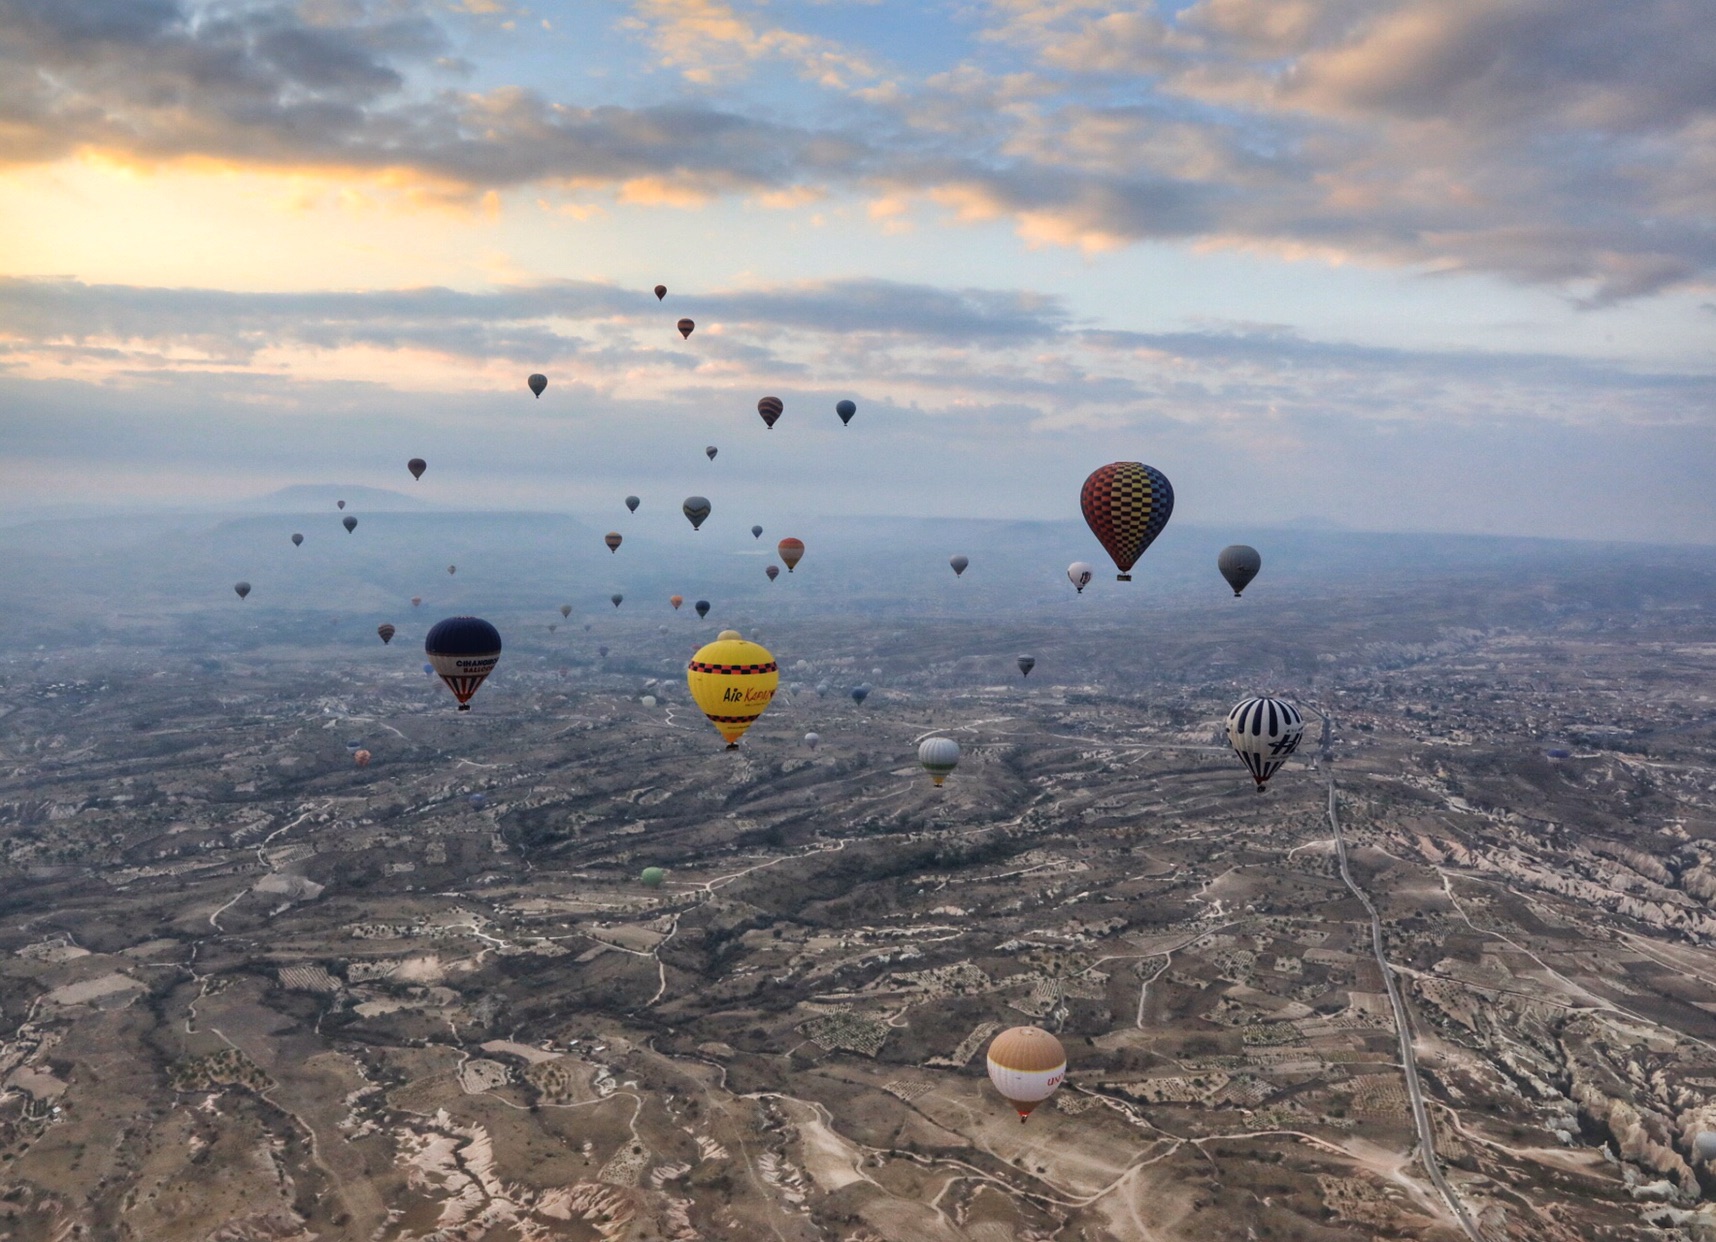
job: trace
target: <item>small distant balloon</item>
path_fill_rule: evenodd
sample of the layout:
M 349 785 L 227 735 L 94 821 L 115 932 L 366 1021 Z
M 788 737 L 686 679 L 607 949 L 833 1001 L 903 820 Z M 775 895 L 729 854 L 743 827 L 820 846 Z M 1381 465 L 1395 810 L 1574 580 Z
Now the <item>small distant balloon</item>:
M 683 596 L 677 594 L 669 597 L 669 602 L 675 611 L 679 610 L 683 602 Z
M 558 623 L 550 623 L 547 627 L 550 634 L 557 632 L 558 627 Z
M 766 566 L 764 571 L 767 577 L 773 582 L 778 576 L 780 571 L 778 566 L 771 564 Z
M 932 737 L 924 740 L 919 746 L 919 760 L 921 765 L 930 775 L 935 786 L 941 787 L 946 777 L 954 771 L 960 758 L 960 748 L 954 740 L 944 737 Z
M 605 645 L 598 646 L 598 653 L 600 657 L 605 659 L 609 653 L 609 647 Z
M 622 537 L 620 533 L 610 531 L 604 537 L 604 542 L 611 552 L 616 552 L 621 545 L 622 541 Z
M 850 400 L 842 400 L 836 403 L 835 410 L 844 425 L 848 425 L 857 411 L 855 403 Z
M 640 704 L 645 707 L 650 708 L 657 706 L 657 698 L 653 695 L 646 694 L 640 698 Z
M 448 565 L 447 571 L 450 575 L 454 575 L 456 572 L 456 565 Z
M 635 513 L 641 503 L 640 498 L 634 495 L 630 495 L 625 498 L 625 504 L 629 511 Z
M 241 600 L 247 597 L 251 590 L 251 585 L 246 581 L 240 581 L 235 584 L 234 589 L 238 596 Z
M 346 506 L 346 501 L 342 499 L 336 501 L 337 509 L 343 510 Z
M 695 327 L 694 321 L 689 318 L 681 318 L 676 325 L 683 338 L 688 339 Z
M 371 761 L 372 755 L 370 751 L 366 749 L 359 749 L 353 756 L 356 767 L 367 767 Z
M 686 498 L 682 505 L 682 511 L 687 519 L 692 524 L 694 531 L 699 530 L 703 522 L 710 516 L 711 510 L 710 502 L 702 496 L 691 496 Z
M 482 810 L 486 805 L 486 797 L 481 793 L 473 793 L 468 800 L 470 806 L 476 810 Z
M 866 683 L 862 683 L 850 690 L 850 696 L 856 704 L 862 704 L 871 692 L 871 687 Z
M 363 742 L 361 738 L 356 739 L 350 739 L 345 743 L 348 751 L 354 753 L 363 748 Z
M 806 746 L 813 751 L 819 746 L 821 740 L 819 735 L 814 731 L 805 733 L 803 740 Z
M 1244 589 L 1257 575 L 1261 568 L 1261 556 L 1255 549 L 1246 545 L 1229 545 L 1218 554 L 1218 571 L 1233 589 L 1235 597 L 1240 597 Z
M 426 663 L 422 666 L 425 675 L 432 676 L 434 675 L 434 667 L 431 663 Z
M 563 618 L 568 618 L 572 609 L 570 604 L 563 604 L 559 607 L 559 611 Z
M 408 463 L 408 469 L 415 479 L 420 480 L 427 468 L 427 464 L 425 460 L 421 458 L 411 458 Z
M 527 380 L 527 385 L 536 397 L 540 398 L 548 383 L 547 376 L 540 374 L 531 374 Z
M 378 626 L 377 631 L 378 635 L 385 645 L 390 645 L 392 637 L 397 633 L 396 627 L 390 623 L 384 623 Z
M 653 889 L 660 887 L 665 878 L 665 872 L 662 868 L 655 866 L 643 868 L 638 879 L 645 887 Z
M 955 555 L 949 558 L 949 563 L 957 577 L 962 575 L 965 570 L 969 565 L 969 558 L 963 555 Z
M 830 684 L 826 681 L 819 681 L 814 688 L 815 692 L 819 698 L 825 697 L 831 688 Z
M 751 530 L 754 538 L 759 540 L 764 528 L 760 524 L 752 526 Z
M 1030 672 L 1035 666 L 1036 661 L 1032 656 L 1022 655 L 1017 658 L 1017 664 L 1023 676 L 1028 676 Z
M 664 299 L 668 291 L 665 285 L 659 284 L 654 287 L 653 291 L 659 302 Z
M 777 546 L 777 552 L 790 574 L 802 559 L 805 553 L 805 545 L 801 540 L 791 536 L 780 540 Z
M 701 619 L 706 617 L 711 607 L 709 601 L 699 599 L 694 605 L 695 610 Z
M 342 524 L 349 533 L 355 530 L 358 520 L 353 516 L 348 515 L 342 520 Z
M 714 460 L 719 452 L 717 446 L 712 445 L 707 445 L 705 451 L 706 455 L 709 460 Z
M 619 608 L 623 601 L 623 594 L 615 593 L 610 596 L 611 602 L 615 608 Z
M 414 608 L 421 605 L 422 601 L 422 596 L 413 596 L 410 601 Z
M 304 537 L 302 533 L 293 533 L 291 539 L 295 546 L 301 546 L 304 540 Z
M 778 397 L 766 396 L 758 401 L 757 408 L 760 416 L 770 430 L 784 411 L 784 404 Z
M 1067 576 L 1080 594 L 1092 580 L 1094 575 L 1094 570 L 1088 563 L 1077 561 L 1068 566 Z

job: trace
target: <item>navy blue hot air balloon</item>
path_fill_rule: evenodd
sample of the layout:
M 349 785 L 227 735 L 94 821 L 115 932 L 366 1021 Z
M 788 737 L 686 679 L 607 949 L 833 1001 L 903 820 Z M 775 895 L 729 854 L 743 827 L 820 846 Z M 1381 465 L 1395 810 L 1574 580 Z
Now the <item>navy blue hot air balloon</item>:
M 842 400 L 836 403 L 836 413 L 841 418 L 843 425 L 849 425 L 851 418 L 856 414 L 857 410 L 855 403 L 850 400 Z
M 862 704 L 871 692 L 871 687 L 866 683 L 862 683 L 850 690 L 850 694 L 855 704 Z
M 425 652 L 432 667 L 454 693 L 461 711 L 469 711 L 469 700 L 497 664 L 502 648 L 501 636 L 493 625 L 478 617 L 448 617 L 432 627 L 425 639 Z

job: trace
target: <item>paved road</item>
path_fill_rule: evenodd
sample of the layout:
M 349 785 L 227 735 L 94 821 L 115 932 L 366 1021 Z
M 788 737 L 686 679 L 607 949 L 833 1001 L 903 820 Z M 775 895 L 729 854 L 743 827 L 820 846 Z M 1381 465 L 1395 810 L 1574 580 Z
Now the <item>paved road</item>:
M 1431 1182 L 1446 1204 L 1470 1242 L 1488 1242 L 1443 1174 L 1435 1149 L 1434 1135 L 1423 1096 L 1410 1031 L 1409 1021 L 1395 974 L 1386 959 L 1380 919 L 1371 900 L 1352 878 L 1343 834 L 1338 816 L 1337 793 L 1331 766 L 1328 777 L 1328 818 L 1334 833 L 1340 875 L 1348 888 L 1364 907 L 1370 919 L 1374 954 L 1382 976 L 1393 1013 L 1411 1112 L 1418 1140 L 1420 1159 Z

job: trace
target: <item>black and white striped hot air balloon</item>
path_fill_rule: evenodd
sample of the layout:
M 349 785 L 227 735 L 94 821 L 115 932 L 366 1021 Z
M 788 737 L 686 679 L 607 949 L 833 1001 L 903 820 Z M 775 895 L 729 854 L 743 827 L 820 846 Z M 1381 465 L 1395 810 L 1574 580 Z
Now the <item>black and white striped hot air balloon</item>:
M 1230 711 L 1226 723 L 1227 736 L 1231 747 L 1252 774 L 1260 794 L 1270 778 L 1296 750 L 1303 736 L 1304 723 L 1298 709 L 1283 700 L 1266 697 L 1254 697 L 1243 700 Z

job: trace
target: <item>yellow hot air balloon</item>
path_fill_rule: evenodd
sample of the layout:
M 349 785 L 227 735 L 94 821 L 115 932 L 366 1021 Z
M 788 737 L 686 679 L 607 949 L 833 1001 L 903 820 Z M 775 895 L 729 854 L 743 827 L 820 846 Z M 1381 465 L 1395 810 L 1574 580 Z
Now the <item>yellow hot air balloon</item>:
M 774 657 L 761 645 L 744 640 L 736 630 L 723 630 L 715 640 L 696 651 L 687 669 L 687 681 L 693 699 L 728 743 L 729 749 L 736 748 L 740 738 L 765 709 L 773 698 L 780 678 Z

